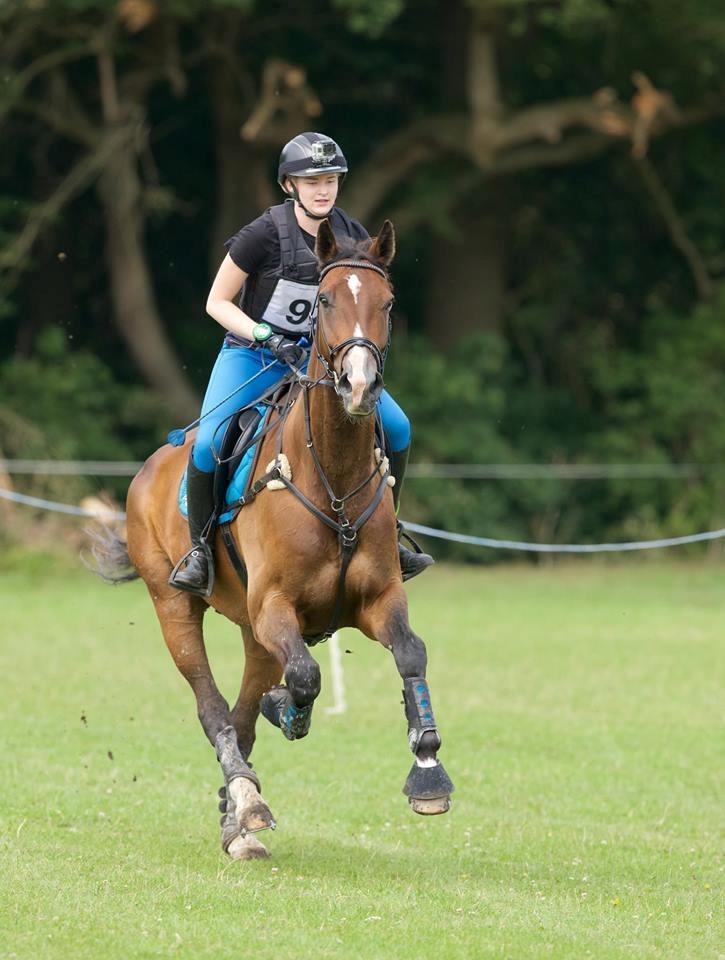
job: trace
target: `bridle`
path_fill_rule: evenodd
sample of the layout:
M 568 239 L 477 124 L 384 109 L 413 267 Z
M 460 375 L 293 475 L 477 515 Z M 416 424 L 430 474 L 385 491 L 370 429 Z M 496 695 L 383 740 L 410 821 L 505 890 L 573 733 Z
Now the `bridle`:
M 386 342 L 382 350 L 372 339 L 365 337 L 350 337 L 333 346 L 329 343 L 320 314 L 318 293 L 311 326 L 311 340 L 316 354 L 326 373 L 325 377 L 318 382 L 332 381 L 331 385 L 337 386 L 339 377 L 332 365 L 336 356 L 342 352 L 345 353 L 354 346 L 362 346 L 371 352 L 375 360 L 378 374 L 382 376 L 391 338 L 392 322 L 388 317 L 388 334 Z M 347 267 L 372 270 L 379 274 L 388 283 L 389 279 L 385 269 L 368 261 L 345 259 L 327 264 L 320 272 L 320 283 L 329 272 L 336 268 Z M 323 355 L 317 344 L 317 332 L 328 356 Z

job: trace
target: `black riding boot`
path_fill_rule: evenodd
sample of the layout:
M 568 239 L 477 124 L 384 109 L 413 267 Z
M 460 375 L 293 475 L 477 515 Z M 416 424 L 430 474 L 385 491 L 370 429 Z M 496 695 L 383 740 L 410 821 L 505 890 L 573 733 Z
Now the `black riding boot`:
M 207 473 L 198 469 L 190 456 L 187 474 L 187 504 L 188 518 L 192 548 L 176 566 L 169 579 L 169 583 L 176 588 L 205 596 L 210 595 L 213 584 L 213 558 L 211 546 L 213 542 L 213 527 L 210 523 L 214 510 L 214 473 Z
M 416 550 L 409 550 L 399 542 L 398 548 L 401 571 L 404 581 L 411 579 L 435 562 L 431 555 L 423 552 L 419 546 L 409 537 L 404 532 L 402 524 L 398 521 L 398 535 L 404 534 L 416 548 Z M 397 513 L 410 450 L 410 444 L 404 450 L 389 453 L 390 469 L 396 481 L 393 490 L 394 505 Z

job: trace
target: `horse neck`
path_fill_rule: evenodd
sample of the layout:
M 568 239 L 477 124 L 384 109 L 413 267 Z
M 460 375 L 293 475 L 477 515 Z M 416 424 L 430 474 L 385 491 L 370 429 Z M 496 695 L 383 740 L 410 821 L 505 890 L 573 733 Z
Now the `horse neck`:
M 345 496 L 368 476 L 372 470 L 373 460 L 375 417 L 371 416 L 358 420 L 352 419 L 346 415 L 341 401 L 335 390 L 324 384 L 309 389 L 310 424 L 315 452 L 331 486 L 337 496 Z M 309 375 L 314 378 L 321 376 L 323 371 L 316 357 L 310 361 Z

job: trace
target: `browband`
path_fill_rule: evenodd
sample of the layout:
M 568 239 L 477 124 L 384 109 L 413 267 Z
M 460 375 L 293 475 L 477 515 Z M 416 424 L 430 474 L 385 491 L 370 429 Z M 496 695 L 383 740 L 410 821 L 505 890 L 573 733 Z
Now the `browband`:
M 320 282 L 328 272 L 334 268 L 339 267 L 350 267 L 368 269 L 373 270 L 381 275 L 384 279 L 388 280 L 388 276 L 385 270 L 381 267 L 368 261 L 360 260 L 339 260 L 326 265 L 320 272 Z

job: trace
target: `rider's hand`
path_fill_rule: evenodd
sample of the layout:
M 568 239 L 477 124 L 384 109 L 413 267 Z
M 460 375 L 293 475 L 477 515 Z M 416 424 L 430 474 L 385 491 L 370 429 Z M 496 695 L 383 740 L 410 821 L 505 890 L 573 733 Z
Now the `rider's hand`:
M 290 364 L 294 366 L 298 366 L 304 356 L 304 348 L 299 344 L 285 337 L 281 334 L 276 334 L 271 337 L 263 344 L 264 348 L 270 350 L 278 360 Z

